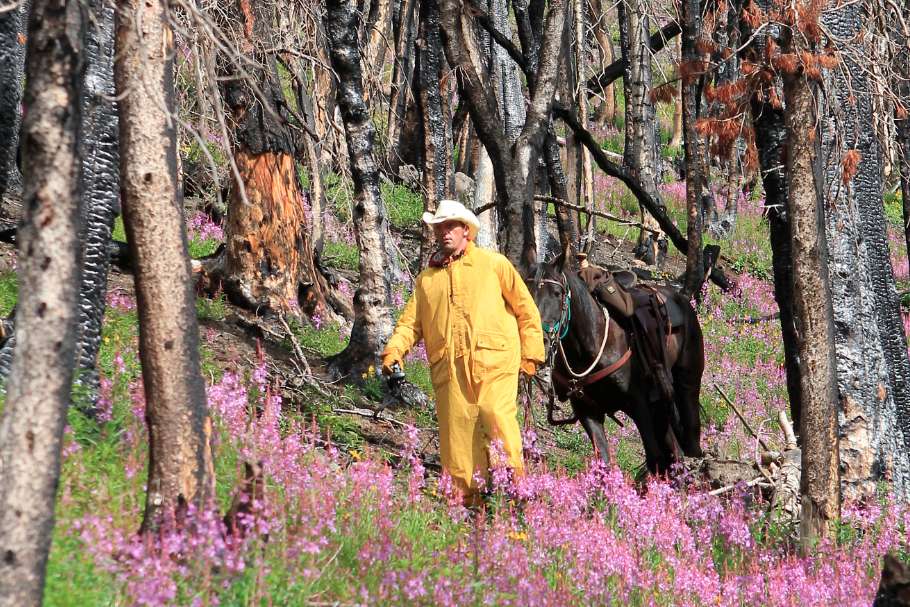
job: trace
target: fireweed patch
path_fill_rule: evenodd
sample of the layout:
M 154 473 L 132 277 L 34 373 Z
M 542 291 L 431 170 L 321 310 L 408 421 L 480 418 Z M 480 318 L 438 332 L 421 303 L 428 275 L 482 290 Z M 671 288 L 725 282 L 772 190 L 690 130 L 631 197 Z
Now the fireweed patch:
M 145 452 L 141 382 L 118 379 L 116 366 L 103 391 L 113 413 L 101 432 L 117 429 L 93 444 L 68 431 L 52 570 L 60 570 L 67 546 L 81 556 L 70 564 L 99 578 L 115 603 L 143 605 L 212 605 L 265 600 L 299 603 L 309 600 L 351 602 L 361 604 L 494 605 L 625 604 L 726 605 L 867 604 L 875 592 L 878 558 L 891 547 L 904 548 L 910 513 L 885 503 L 845 507 L 844 522 L 853 531 L 842 545 L 827 545 L 808 558 L 797 557 L 785 544 L 759 542 L 755 530 L 764 525 L 762 511 L 748 507 L 742 496 L 720 497 L 654 480 L 639 489 L 621 469 L 589 461 L 577 475 L 551 470 L 540 461 L 532 464 L 527 475 L 514 478 L 494 461 L 486 510 L 465 511 L 446 480 L 427 479 L 415 429 L 404 429 L 406 445 L 395 466 L 347 454 L 323 439 L 312 423 L 286 415 L 263 367 L 245 375 L 227 372 L 207 392 L 216 432 L 215 458 L 235 464 L 233 475 L 219 466 L 219 501 L 201 510 L 190 509 L 181 520 L 166 520 L 156 538 L 140 538 L 142 474 L 133 469 Z M 244 462 L 255 463 L 263 471 L 264 489 L 261 495 L 238 496 L 236 486 Z M 86 490 L 101 448 L 105 452 L 108 488 L 98 495 Z M 76 574 L 49 579 L 48 604 L 63 592 L 79 593 L 63 582 L 87 577 Z M 248 505 L 230 525 L 222 518 L 228 504 L 238 502 Z

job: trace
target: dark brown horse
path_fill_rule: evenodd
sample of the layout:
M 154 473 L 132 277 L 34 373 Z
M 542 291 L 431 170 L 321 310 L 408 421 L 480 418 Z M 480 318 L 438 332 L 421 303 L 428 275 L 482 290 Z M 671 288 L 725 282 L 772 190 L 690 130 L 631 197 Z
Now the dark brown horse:
M 574 413 L 603 459 L 609 461 L 604 426 L 605 416 L 621 411 L 632 419 L 639 431 L 645 449 L 647 470 L 652 473 L 667 473 L 679 457 L 679 446 L 687 456 L 701 457 L 699 396 L 704 364 L 703 337 L 697 317 L 689 302 L 669 286 L 659 288 L 672 315 L 682 320 L 667 339 L 667 351 L 674 395 L 670 400 L 654 389 L 653 375 L 642 368 L 641 359 L 630 352 L 631 338 L 627 322 L 611 318 L 589 292 L 584 282 L 568 267 L 564 253 L 551 262 L 532 267 L 526 280 L 539 309 L 544 329 L 548 359 L 552 366 L 557 395 L 568 395 Z M 566 387 L 574 379 L 577 390 Z

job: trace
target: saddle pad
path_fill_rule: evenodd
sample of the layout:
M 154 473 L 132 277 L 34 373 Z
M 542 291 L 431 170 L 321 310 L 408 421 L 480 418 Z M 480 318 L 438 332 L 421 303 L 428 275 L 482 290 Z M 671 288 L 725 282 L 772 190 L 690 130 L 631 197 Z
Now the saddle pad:
M 648 286 L 641 285 L 630 290 L 636 309 L 640 307 L 649 305 L 649 299 L 656 291 L 659 295 L 659 300 L 663 309 L 667 315 L 671 328 L 677 328 L 685 325 L 685 315 L 679 304 L 673 297 L 673 291 L 667 288 L 655 288 Z

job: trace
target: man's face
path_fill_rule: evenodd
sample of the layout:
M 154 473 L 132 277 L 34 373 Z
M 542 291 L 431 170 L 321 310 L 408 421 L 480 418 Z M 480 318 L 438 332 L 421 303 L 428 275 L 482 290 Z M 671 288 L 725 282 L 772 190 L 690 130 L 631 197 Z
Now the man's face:
M 461 250 L 466 243 L 468 232 L 466 225 L 459 221 L 455 220 L 450 220 L 442 223 L 433 225 L 434 235 L 440 250 L 447 255 L 450 255 Z

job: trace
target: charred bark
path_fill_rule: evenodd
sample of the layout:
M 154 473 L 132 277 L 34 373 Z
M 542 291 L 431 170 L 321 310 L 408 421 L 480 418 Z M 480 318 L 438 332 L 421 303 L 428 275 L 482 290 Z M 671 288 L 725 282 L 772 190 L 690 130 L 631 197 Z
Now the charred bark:
M 391 174 L 396 175 L 401 164 L 400 151 L 401 124 L 404 120 L 413 71 L 413 42 L 416 35 L 415 12 L 419 0 L 401 0 L 397 18 L 394 29 L 396 45 L 396 52 L 393 66 L 391 94 L 387 124 L 387 139 L 389 147 L 386 153 L 386 164 Z
M 119 155 L 117 110 L 113 101 L 115 91 L 113 70 L 114 56 L 114 6 L 99 0 L 90 0 L 88 10 L 92 18 L 86 32 L 84 46 L 86 66 L 81 89 L 81 119 L 79 137 L 79 154 L 82 160 L 81 175 L 83 199 L 79 238 L 82 248 L 83 269 L 79 300 L 80 327 L 77 351 L 78 380 L 86 389 L 91 411 L 100 390 L 100 381 L 96 362 L 101 342 L 101 332 L 106 300 L 107 277 L 110 264 L 109 246 L 114 220 L 120 209 Z
M 329 40 L 332 65 L 338 76 L 338 102 L 345 128 L 355 194 L 353 214 L 355 237 L 360 253 L 360 282 L 354 297 L 355 318 L 348 346 L 329 363 L 334 375 L 358 378 L 372 366 L 378 367 L 379 355 L 392 328 L 389 310 L 390 284 L 386 276 L 387 256 L 388 220 L 380 194 L 378 169 L 373 152 L 374 129 L 363 97 L 361 69 L 357 44 L 356 11 L 351 0 L 331 0 L 326 4 L 325 25 Z
M 696 130 L 696 122 L 701 117 L 702 75 L 693 71 L 701 58 L 696 46 L 702 26 L 700 0 L 681 0 L 682 18 L 681 63 L 687 65 L 681 84 L 682 102 L 682 115 L 685 137 L 687 232 L 687 251 L 685 280 L 680 292 L 687 298 L 699 295 L 705 277 L 702 250 L 703 216 L 703 194 L 707 186 L 704 139 Z
M 652 198 L 662 205 L 657 196 L 657 188 L 659 167 L 657 123 L 654 105 L 649 96 L 652 83 L 648 8 L 646 0 L 624 0 L 617 5 L 620 36 L 623 83 L 625 98 L 625 141 L 623 155 L 624 164 Z M 660 265 L 662 244 L 665 250 L 666 237 L 659 234 L 656 238 L 652 231 L 642 229 L 639 234 L 635 255 L 646 263 Z M 642 208 L 642 224 L 647 228 L 660 230 L 660 224 Z
M 751 109 L 765 197 L 765 216 L 769 223 L 775 298 L 779 310 L 785 361 L 787 388 L 791 413 L 795 429 L 800 430 L 802 393 L 799 378 L 799 355 L 793 307 L 793 272 L 790 239 L 790 224 L 787 212 L 788 196 L 785 168 L 787 131 L 783 111 L 753 99 Z
M 11 213 L 8 209 L 8 201 L 17 200 L 21 193 L 22 179 L 17 160 L 21 115 L 20 108 L 22 97 L 22 89 L 29 1 L 22 0 L 18 6 L 0 13 L 0 210 L 6 220 L 18 220 L 18 216 Z
M 453 149 L 451 122 L 444 113 L 440 84 L 444 75 L 442 46 L 439 30 L 439 12 L 436 0 L 421 0 L 420 19 L 416 64 L 419 104 L 423 134 L 423 181 L 426 211 L 434 212 L 440 200 L 453 197 L 454 184 Z M 420 268 L 425 266 L 431 252 L 432 242 L 432 231 L 424 224 L 421 243 Z
M 873 93 L 865 71 L 857 62 L 865 44 L 856 37 L 869 25 L 863 22 L 863 6 L 848 5 L 825 13 L 823 21 L 836 40 L 851 40 L 842 47 L 843 66 L 827 78 L 828 103 L 821 126 L 825 155 L 827 231 L 831 260 L 831 279 L 837 333 L 838 384 L 843 401 L 840 429 L 843 483 L 846 495 L 857 498 L 874 496 L 878 480 L 889 478 L 897 495 L 910 496 L 910 368 L 896 285 L 890 258 L 886 224 L 882 202 L 882 153 L 873 122 Z M 849 153 L 858 161 L 853 175 L 844 172 L 845 159 Z
M 23 98 L 28 111 L 22 129 L 25 216 L 19 234 L 19 267 L 20 287 L 16 321 L 19 334 L 0 429 L 0 567 L 0 605 L 14 607 L 40 605 L 54 521 L 55 498 L 60 469 L 61 447 L 71 389 L 78 320 L 77 303 L 80 265 L 78 235 L 80 208 L 77 133 L 79 122 L 79 76 L 81 68 L 82 21 L 79 3 L 34 1 L 29 25 L 26 70 L 27 80 Z
M 478 134 L 493 162 L 502 231 L 501 246 L 507 256 L 516 264 L 526 263 L 536 259 L 535 215 L 532 203 L 539 157 L 555 89 L 559 47 L 565 22 L 565 1 L 561 0 L 551 3 L 541 44 L 540 60 L 526 117 L 519 136 L 513 145 L 509 145 L 506 125 L 495 118 L 499 115 L 498 102 L 481 81 L 470 59 L 463 29 L 459 4 L 453 0 L 444 0 L 440 5 L 445 49 L 448 62 L 459 77 L 459 84 Z
M 277 69 L 277 58 L 272 47 L 272 27 L 274 6 L 262 0 L 237 0 L 235 16 L 244 26 L 244 46 L 249 49 L 258 66 L 254 69 L 241 65 L 233 58 L 224 58 L 221 69 L 223 78 L 223 96 L 234 120 L 235 145 L 233 153 L 237 171 L 233 178 L 226 226 L 225 288 L 228 294 L 237 304 L 253 309 L 290 310 L 299 307 L 308 313 L 325 312 L 325 282 L 315 267 L 311 242 L 297 178 L 295 161 L 300 137 L 290 127 L 291 122 Z
M 115 77 L 120 106 L 121 173 L 122 177 L 124 223 L 135 267 L 135 280 L 140 329 L 140 349 L 149 436 L 149 465 L 143 531 L 150 532 L 190 502 L 203 508 L 214 495 L 214 475 L 211 447 L 211 421 L 207 413 L 205 389 L 200 370 L 198 329 L 182 206 L 177 196 L 176 131 L 170 114 L 174 112 L 173 40 L 163 3 L 121 0 L 117 12 Z

